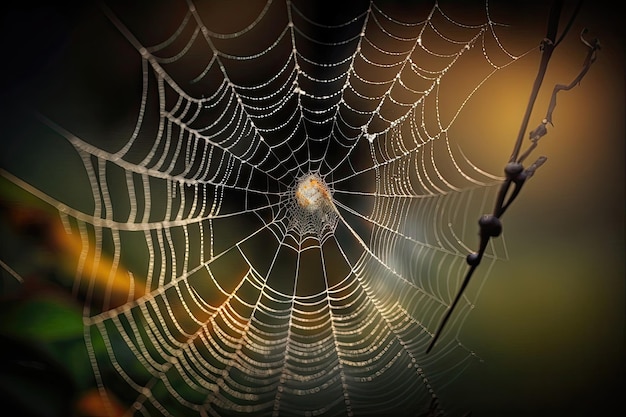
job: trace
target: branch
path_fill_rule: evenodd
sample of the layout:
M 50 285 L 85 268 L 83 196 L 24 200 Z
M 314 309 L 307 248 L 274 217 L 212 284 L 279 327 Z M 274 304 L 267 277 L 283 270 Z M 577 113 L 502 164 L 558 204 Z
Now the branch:
M 537 146 L 539 139 L 547 134 L 547 123 L 552 124 L 552 115 L 556 106 L 556 96 L 559 91 L 568 90 L 579 84 L 590 68 L 596 58 L 596 52 L 601 48 L 597 38 L 590 42 L 584 39 L 585 29 L 581 34 L 580 39 L 589 49 L 581 70 L 571 83 L 566 85 L 558 84 L 554 87 L 546 115 L 540 124 L 528 134 L 531 144 L 524 153 L 520 155 L 524 135 L 528 128 L 528 123 L 551 57 L 556 45 L 559 44 L 569 30 L 580 8 L 580 1 L 577 5 L 561 36 L 556 40 L 559 18 L 562 6 L 562 1 L 558 0 L 553 3 L 549 16 L 546 36 L 540 46 L 542 53 L 541 59 L 535 80 L 530 95 L 527 106 L 511 156 L 504 170 L 506 177 L 499 190 L 492 215 L 484 215 L 479 220 L 479 230 L 480 240 L 478 252 L 469 254 L 466 259 L 469 268 L 453 301 L 444 315 L 425 353 L 430 352 L 443 331 L 470 280 L 480 263 L 490 239 L 499 236 L 502 231 L 501 217 L 512 203 L 516 199 L 525 183 L 548 158 L 541 156 L 525 170 L 522 164 Z M 514 189 L 509 193 L 512 185 Z
M 601 48 L 598 39 L 594 39 L 590 43 L 583 38 L 587 31 L 588 30 L 583 29 L 580 36 L 581 42 L 586 45 L 589 49 L 580 72 L 569 85 L 557 84 L 554 88 L 551 99 L 545 119 L 549 123 L 553 126 L 552 119 L 552 115 L 557 103 L 556 102 L 556 97 L 558 92 L 563 90 L 567 91 L 578 85 L 589 70 L 596 59 L 597 51 Z

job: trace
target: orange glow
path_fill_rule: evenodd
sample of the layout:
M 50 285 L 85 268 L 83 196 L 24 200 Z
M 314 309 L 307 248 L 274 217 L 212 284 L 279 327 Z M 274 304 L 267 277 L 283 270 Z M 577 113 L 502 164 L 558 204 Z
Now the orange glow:
M 83 243 L 80 235 L 67 232 L 59 217 L 44 208 L 10 205 L 8 211 L 9 222 L 21 233 L 35 233 L 41 237 L 39 242 L 43 249 L 51 254 L 54 265 L 70 276 L 74 275 L 83 251 Z M 80 276 L 93 281 L 95 294 L 104 294 L 108 299 L 106 308 L 114 308 L 127 302 L 131 299 L 136 299 L 145 294 L 145 287 L 141 281 L 133 279 L 129 271 L 120 264 L 115 266 L 112 258 L 106 254 L 101 252 L 96 253 L 97 248 L 91 244 L 84 259 Z
M 120 417 L 124 415 L 124 408 L 112 397 L 110 393 L 107 393 L 107 400 L 105 400 L 97 389 L 94 389 L 87 392 L 79 398 L 75 406 L 75 410 L 78 417 Z

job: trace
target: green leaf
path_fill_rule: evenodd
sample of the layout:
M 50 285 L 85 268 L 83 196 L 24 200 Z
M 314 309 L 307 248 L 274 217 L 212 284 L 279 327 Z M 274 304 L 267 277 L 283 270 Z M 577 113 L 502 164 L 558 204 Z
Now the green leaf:
M 46 343 L 83 337 L 83 324 L 81 314 L 76 306 L 64 304 L 61 300 L 45 298 L 36 298 L 17 305 L 9 311 L 0 325 L 2 330 L 8 334 L 13 334 L 24 338 L 33 339 Z

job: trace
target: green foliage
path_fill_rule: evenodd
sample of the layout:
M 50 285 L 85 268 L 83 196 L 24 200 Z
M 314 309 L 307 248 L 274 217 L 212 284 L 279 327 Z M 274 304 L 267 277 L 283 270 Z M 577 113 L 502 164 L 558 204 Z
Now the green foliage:
M 36 297 L 13 300 L 0 304 L 0 339 L 4 354 L 0 366 L 0 401 L 11 405 L 13 409 L 20 410 L 20 415 L 36 417 L 66 417 L 70 413 L 73 402 L 81 392 L 93 386 L 93 377 L 86 348 L 83 339 L 83 326 L 81 313 L 77 306 L 64 298 L 47 295 L 40 295 Z

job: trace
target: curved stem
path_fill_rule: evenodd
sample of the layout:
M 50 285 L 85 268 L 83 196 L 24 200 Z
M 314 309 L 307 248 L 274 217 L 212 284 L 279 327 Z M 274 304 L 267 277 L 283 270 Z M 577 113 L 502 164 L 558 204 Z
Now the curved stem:
M 556 45 L 556 37 L 562 4 L 562 0 L 556 0 L 553 3 L 550 11 L 546 36 L 542 44 L 542 55 L 538 70 L 531 92 L 527 106 L 509 162 L 515 162 L 518 158 L 519 154 L 532 112 L 536 100 L 548 66 L 553 51 Z

